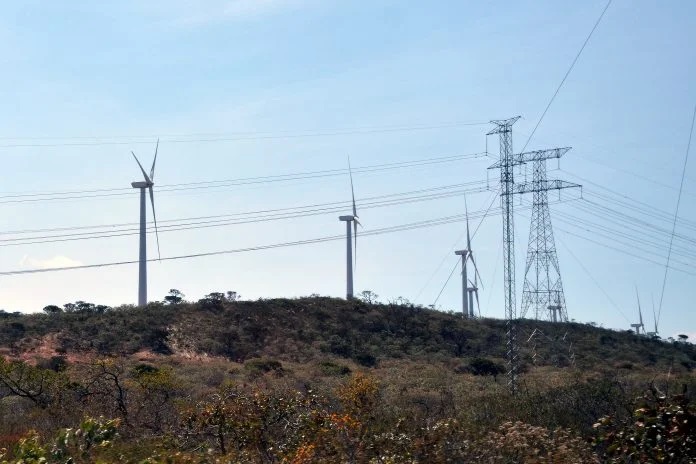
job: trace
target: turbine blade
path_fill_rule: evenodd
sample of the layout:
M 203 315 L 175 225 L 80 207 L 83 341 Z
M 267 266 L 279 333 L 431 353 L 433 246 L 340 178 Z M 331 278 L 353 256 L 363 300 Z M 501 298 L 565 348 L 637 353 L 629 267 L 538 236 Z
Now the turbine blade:
M 154 181 L 154 177 L 155 165 L 156 163 L 158 150 L 159 138 L 157 140 L 156 148 L 154 156 L 153 162 L 150 173 L 150 177 L 151 181 Z
M 356 218 L 353 220 L 354 232 L 353 234 L 354 238 L 354 270 L 357 269 L 357 243 L 358 227 L 357 227 L 359 223 Z
M 476 288 L 476 289 L 474 292 L 476 300 L 476 304 L 478 312 L 479 317 L 481 317 L 480 308 L 479 296 L 478 292 L 478 288 Z
M 350 180 L 351 188 L 352 202 L 352 206 L 353 216 L 357 217 L 357 213 L 355 200 L 354 189 L 352 174 L 352 170 L 350 161 L 350 157 L 348 157 L 348 163 Z
M 470 253 L 471 251 L 471 242 L 469 224 L 468 211 L 468 207 L 466 198 L 466 194 L 464 197 L 465 206 L 466 220 L 466 225 L 467 245 L 467 251 L 468 249 Z
M 154 200 L 153 188 L 151 185 L 148 190 L 149 190 L 149 194 L 150 196 L 153 213 L 153 219 L 155 227 L 157 246 L 158 253 L 158 257 L 161 261 L 160 247 L 158 235 L 158 231 L 156 217 L 155 207 Z
M 139 167 L 145 179 L 149 184 L 151 181 L 141 164 L 136 156 L 132 150 L 131 152 Z
M 474 276 L 480 280 L 481 280 L 481 288 L 485 287 L 484 286 L 481 277 L 474 259 L 473 254 L 469 253 L 470 257 L 474 267 L 475 272 Z
M 657 322 L 656 314 L 655 309 L 654 295 L 651 295 L 652 303 L 652 307 L 654 322 L 654 330 L 656 334 L 658 333 Z

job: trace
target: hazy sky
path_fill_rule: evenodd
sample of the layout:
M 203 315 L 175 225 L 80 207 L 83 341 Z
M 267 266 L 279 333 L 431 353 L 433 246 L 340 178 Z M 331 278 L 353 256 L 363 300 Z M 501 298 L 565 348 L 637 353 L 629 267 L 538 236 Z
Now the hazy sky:
M 356 167 L 484 152 L 489 125 L 462 125 L 522 115 L 513 135 L 516 152 L 520 149 L 604 6 L 606 1 L 436 2 L 299 0 L 132 1 L 3 2 L 0 18 L 0 94 L 4 110 L 0 114 L 2 240 L 17 238 L 8 231 L 135 223 L 138 219 L 138 194 L 129 183 L 141 179 L 130 149 L 149 167 L 157 136 L 161 137 L 155 181 L 158 222 L 349 200 L 350 189 L 347 175 L 214 188 L 164 191 L 173 184 L 344 169 L 348 154 Z M 615 0 L 527 149 L 573 146 L 560 165 L 549 163 L 549 175 L 585 184 L 584 201 L 568 192 L 552 210 L 569 315 L 574 319 L 623 329 L 636 319 L 635 286 L 639 291 L 648 325 L 652 324 L 650 296 L 659 301 L 671 223 L 696 95 L 695 85 L 696 3 L 687 0 L 666 2 Z M 173 287 L 194 300 L 211 291 L 237 290 L 244 298 L 321 294 L 341 297 L 345 291 L 345 243 L 334 242 L 149 264 L 149 299 L 160 299 Z M 401 296 L 426 305 L 434 301 L 456 261 L 453 245 L 464 229 L 462 222 L 359 239 L 356 290 L 371 289 L 385 299 Z M 135 303 L 137 292 L 137 265 L 0 277 L 0 308 L 29 312 L 79 299 L 105 304 Z M 257 246 L 345 233 L 337 212 L 309 217 L 160 233 L 162 257 Z M 137 260 L 137 234 L 109 238 L 0 246 L 0 271 Z M 354 174 L 357 199 L 370 197 L 484 180 L 493 158 L 482 157 L 429 165 Z M 669 271 L 660 330 L 664 336 L 696 332 L 695 224 L 681 221 L 675 243 L 674 266 L 692 273 Z M 500 215 L 485 220 L 473 243 L 483 280 L 482 315 L 503 317 Z M 364 231 L 464 213 L 463 197 L 360 210 Z M 696 158 L 689 165 L 679 216 L 696 222 Z M 529 229 L 529 210 L 516 215 L 519 305 Z M 9 195 L 109 188 L 110 196 L 83 194 L 64 200 L 24 201 L 43 197 L 13 197 Z M 444 309 L 460 309 L 460 286 L 456 273 L 437 303 Z M 467 195 L 470 211 L 485 209 L 493 197 L 490 191 Z M 643 230 L 616 212 L 633 216 L 647 224 Z M 28 235 L 41 236 L 83 232 L 77 229 Z M 156 257 L 154 234 L 149 235 L 149 257 Z M 497 139 L 489 138 L 488 150 L 497 157 Z M 627 250 L 636 258 L 601 245 Z

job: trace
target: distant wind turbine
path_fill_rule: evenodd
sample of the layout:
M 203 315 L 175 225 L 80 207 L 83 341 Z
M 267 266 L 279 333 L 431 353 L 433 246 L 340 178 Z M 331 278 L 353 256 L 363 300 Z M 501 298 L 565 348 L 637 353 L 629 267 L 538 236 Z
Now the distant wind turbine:
M 636 294 L 638 307 L 639 317 L 639 323 L 637 323 L 631 324 L 631 327 L 635 329 L 636 333 L 636 334 L 640 334 L 642 329 L 645 334 L 645 330 L 642 317 L 642 313 L 638 291 L 637 286 L 636 288 Z
M 455 251 L 456 255 L 462 256 L 462 302 L 463 306 L 462 308 L 463 316 L 471 318 L 475 317 L 474 308 L 474 297 L 475 295 L 477 308 L 480 316 L 480 310 L 478 290 L 478 279 L 480 275 L 476 265 L 471 246 L 471 241 L 468 216 L 468 207 L 465 196 L 467 248 L 464 250 L 459 250 Z M 467 263 L 470 259 L 474 268 L 474 282 L 467 278 Z
M 355 200 L 354 189 L 352 174 L 352 170 L 350 162 L 350 158 L 348 158 L 348 163 L 351 189 L 352 203 L 352 215 L 344 215 L 339 217 L 339 220 L 346 222 L 347 244 L 347 283 L 346 298 L 351 300 L 354 296 L 353 283 L 353 274 L 354 270 L 353 261 L 357 262 L 357 226 L 361 225 L 358 218 Z M 355 249 L 355 258 L 353 258 L 353 252 Z M 351 222 L 352 224 L 352 231 L 351 228 Z
M 158 257 L 161 258 L 155 210 L 153 187 L 154 185 L 154 173 L 157 156 L 159 140 L 158 138 L 153 161 L 149 176 L 144 169 L 134 152 L 131 152 L 139 167 L 144 177 L 144 181 L 132 182 L 131 184 L 133 188 L 140 189 L 140 212 L 139 275 L 138 298 L 138 306 L 143 307 L 147 305 L 147 273 L 146 228 L 147 224 L 146 217 L 146 195 L 145 191 L 148 190 L 153 212 L 153 218 L 155 229 L 158 253 Z

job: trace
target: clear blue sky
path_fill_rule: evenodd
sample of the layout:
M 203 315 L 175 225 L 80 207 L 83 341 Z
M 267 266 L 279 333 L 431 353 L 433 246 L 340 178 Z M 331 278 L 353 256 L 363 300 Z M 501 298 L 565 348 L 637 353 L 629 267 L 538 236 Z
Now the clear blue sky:
M 521 115 L 514 132 L 514 146 L 519 151 L 603 7 L 605 1 L 437 2 L 280 0 L 156 1 L 3 2 L 0 18 L 0 72 L 2 185 L 3 194 L 126 187 L 140 178 L 129 152 L 133 148 L 149 166 L 157 135 L 162 137 L 155 182 L 167 184 L 345 168 L 347 155 L 360 166 L 484 151 L 487 125 L 314 137 L 275 138 L 278 134 L 484 121 Z M 586 184 L 587 200 L 603 186 L 668 214 L 673 214 L 695 95 L 696 2 L 688 1 L 656 2 L 615 0 L 528 148 L 574 147 L 551 175 Z M 570 318 L 622 329 L 636 318 L 635 285 L 649 314 L 651 294 L 658 301 L 665 267 L 602 247 L 564 231 L 615 246 L 615 233 L 563 223 L 562 213 L 626 232 L 632 252 L 663 264 L 669 235 L 651 232 L 656 249 L 635 241 L 642 233 L 593 214 L 587 203 L 568 201 L 552 206 Z M 211 291 L 235 290 L 248 298 L 344 293 L 344 242 L 150 264 L 150 299 L 159 299 L 174 287 L 194 300 Z M 431 305 L 456 261 L 452 246 L 464 227 L 459 223 L 359 240 L 356 290 L 371 289 L 384 299 L 401 296 Z M 158 221 L 348 200 L 350 193 L 347 177 L 330 177 L 293 182 L 156 194 Z M 132 303 L 136 300 L 137 266 L 0 277 L 0 308 L 29 312 L 79 299 L 106 304 Z M 292 220 L 164 233 L 160 236 L 163 257 L 244 247 L 344 233 L 335 213 Z M 0 204 L 3 231 L 137 222 L 137 191 L 122 196 Z M 86 264 L 137 259 L 137 235 L 103 239 L 0 247 L 0 270 L 15 270 L 74 263 Z M 485 179 L 489 158 L 355 175 L 356 196 L 360 198 Z M 473 242 L 483 278 L 482 311 L 485 316 L 503 317 L 500 217 L 486 220 Z M 666 290 L 660 332 L 665 336 L 696 332 L 696 276 L 671 270 Z M 360 216 L 366 230 L 463 213 L 463 198 L 456 198 L 362 211 Z M 696 158 L 689 165 L 679 216 L 696 222 Z M 180 143 L 186 134 L 269 132 L 274 138 Z M 527 211 L 516 216 L 519 303 L 529 224 Z M 694 272 L 695 230 L 679 224 L 681 268 Z M 458 309 L 460 290 L 455 275 L 437 303 L 444 309 Z M 486 208 L 490 191 L 468 196 L 470 210 Z M 641 213 L 612 203 L 601 203 L 639 218 Z M 600 290 L 581 266 L 585 266 L 619 309 Z M 669 221 L 646 220 L 669 230 Z M 155 242 L 151 236 L 149 254 L 153 257 Z M 101 144 L 74 145 L 87 140 Z

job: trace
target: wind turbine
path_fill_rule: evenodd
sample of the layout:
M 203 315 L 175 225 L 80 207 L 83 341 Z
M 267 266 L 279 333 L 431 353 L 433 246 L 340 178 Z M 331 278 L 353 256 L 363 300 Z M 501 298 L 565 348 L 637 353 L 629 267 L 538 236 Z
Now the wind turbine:
M 636 288 L 636 294 L 638 307 L 639 317 L 639 323 L 630 324 L 632 328 L 634 328 L 636 332 L 639 336 L 640 333 L 642 328 L 644 334 L 645 332 L 644 326 L 642 318 L 642 313 L 637 287 Z
M 154 221 L 158 253 L 158 257 L 161 259 L 155 210 L 153 189 L 154 183 L 154 173 L 157 156 L 159 140 L 158 138 L 153 161 L 149 176 L 144 169 L 134 152 L 131 152 L 141 171 L 144 177 L 144 181 L 131 182 L 132 187 L 140 190 L 140 213 L 139 256 L 139 275 L 138 298 L 138 306 L 143 307 L 147 305 L 147 273 L 146 228 L 147 224 L 146 217 L 146 190 L 148 190 L 153 212 L 153 221 Z
M 339 216 L 339 220 L 346 222 L 347 244 L 347 282 L 346 299 L 350 300 L 354 297 L 353 284 L 353 261 L 357 262 L 357 228 L 360 224 L 356 207 L 350 158 L 348 158 L 348 162 L 352 200 L 352 215 L 345 215 Z M 353 251 L 355 248 L 355 257 L 353 257 Z M 352 231 L 351 228 L 351 222 L 352 224 Z
M 473 300 L 475 295 L 479 315 L 480 311 L 478 288 L 478 279 L 480 275 L 476 265 L 471 247 L 471 241 L 468 216 L 468 207 L 465 196 L 466 226 L 467 248 L 463 250 L 459 250 L 455 251 L 455 255 L 461 256 L 462 264 L 462 308 L 463 316 L 469 318 L 475 317 Z M 474 282 L 467 278 L 467 264 L 470 259 L 474 267 Z

